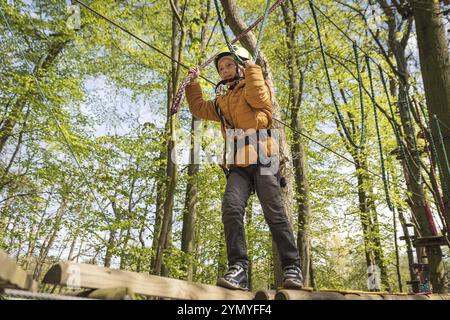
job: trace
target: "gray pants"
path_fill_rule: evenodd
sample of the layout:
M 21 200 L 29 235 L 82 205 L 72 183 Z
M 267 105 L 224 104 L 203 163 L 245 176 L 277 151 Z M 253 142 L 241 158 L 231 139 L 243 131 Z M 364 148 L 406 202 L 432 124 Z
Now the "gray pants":
M 293 265 L 300 266 L 300 260 L 292 229 L 284 209 L 281 196 L 281 190 L 279 179 L 274 175 L 261 175 L 261 167 L 254 165 L 244 168 L 233 167 L 227 179 L 227 183 L 222 205 L 222 221 L 224 225 L 224 229 L 227 248 L 228 263 L 231 265 L 238 263 L 242 264 L 246 269 L 248 265 L 248 258 L 244 227 L 245 208 L 253 186 L 260 201 L 264 215 L 279 253 L 282 267 Z

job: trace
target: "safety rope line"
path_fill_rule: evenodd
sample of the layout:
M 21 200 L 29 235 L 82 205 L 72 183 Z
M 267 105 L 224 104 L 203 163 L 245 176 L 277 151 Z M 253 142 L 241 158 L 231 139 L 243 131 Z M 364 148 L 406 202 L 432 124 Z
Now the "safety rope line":
M 187 86 L 191 81 L 194 75 L 191 71 L 187 76 L 181 83 L 177 92 L 170 110 L 171 116 L 177 113 L 179 109 L 181 102 L 184 97 L 185 90 Z M 234 39 L 229 43 L 232 45 L 239 41 L 242 38 L 250 31 L 256 27 L 264 18 L 264 15 L 262 15 L 249 26 L 240 34 Z M 215 58 L 219 54 L 215 54 L 198 66 L 199 70 L 203 69 L 211 63 Z M 268 14 L 272 13 L 276 8 L 282 4 L 286 0 L 277 0 L 271 7 Z
M 315 24 L 318 39 L 323 63 L 325 72 L 331 95 L 332 100 L 338 117 L 339 122 L 342 128 L 347 139 L 353 147 L 357 148 L 359 152 L 363 145 L 364 141 L 364 133 L 365 129 L 364 124 L 364 108 L 362 96 L 360 99 L 361 125 L 361 133 L 360 140 L 358 144 L 356 144 L 345 123 L 344 118 L 336 99 L 334 92 L 330 75 L 324 47 L 322 39 L 320 27 L 316 12 L 313 4 L 309 0 L 309 3 Z M 353 46 L 357 70 L 358 72 L 358 83 L 361 87 L 361 78 L 360 74 L 359 65 L 358 51 L 356 47 L 356 43 L 353 41 Z M 362 88 L 360 88 L 360 95 L 362 92 Z
M 441 172 L 439 160 L 436 150 L 432 135 L 423 106 L 419 103 L 414 103 L 418 118 L 419 125 L 422 131 L 425 133 L 428 144 L 428 149 L 427 153 L 429 158 L 431 168 L 430 173 L 433 177 L 435 181 L 434 184 L 432 180 L 433 188 L 436 189 L 434 193 L 439 206 L 440 217 L 443 224 L 446 228 L 447 232 L 450 232 L 450 224 L 448 220 L 445 207 L 441 193 L 437 184 L 437 180 L 435 175 L 436 169 L 435 164 L 434 166 L 433 155 L 438 165 L 439 172 Z M 445 181 L 442 184 L 442 190 L 445 195 L 448 191 Z M 421 112 L 423 114 L 425 126 L 422 122 L 420 115 Z
M 439 154 L 438 154 L 436 146 L 434 137 L 432 132 L 430 123 L 427 119 L 424 108 L 420 103 L 419 106 L 422 114 L 424 118 L 425 124 L 426 124 L 428 137 L 432 152 L 433 156 L 435 157 L 439 172 L 442 174 L 443 170 L 441 164 Z M 441 186 L 443 190 L 442 190 L 444 194 L 448 194 L 448 188 L 447 184 L 445 180 L 441 178 Z
M 6 288 L 2 289 L 0 287 L 0 297 L 4 296 L 6 300 L 13 300 L 7 297 L 24 299 L 41 300 L 99 300 L 97 299 L 89 298 L 85 297 L 81 297 L 68 295 L 56 294 L 51 293 L 35 292 L 22 290 Z
M 33 68 L 30 63 L 26 57 L 15 36 L 15 34 L 4 12 L 2 7 L 0 5 L 0 12 L 4 20 L 13 40 L 21 55 L 28 68 L 29 73 L 32 77 L 35 83 L 43 103 L 47 108 L 54 119 L 66 145 L 68 148 L 70 153 L 75 161 L 85 183 L 96 202 L 102 214 L 113 237 L 114 237 L 114 233 L 111 227 L 110 219 L 107 216 L 91 185 L 77 156 L 70 143 L 68 138 L 64 132 L 61 124 L 56 115 L 55 111 L 48 100 L 34 72 Z M 105 240 L 94 232 L 93 233 L 95 236 L 103 241 Z
M 233 46 L 230 41 L 228 36 L 226 32 L 225 26 L 222 15 L 221 16 L 220 7 L 218 1 L 219 0 L 214 0 L 214 6 L 215 4 L 216 11 L 218 18 L 219 24 L 223 33 L 226 44 L 230 52 L 238 63 L 243 66 L 244 64 L 243 60 L 241 59 L 239 55 L 237 55 Z
M 371 94 L 370 98 L 372 102 L 373 106 L 375 124 L 377 136 L 379 152 L 381 163 L 381 171 L 386 200 L 389 209 L 393 212 L 394 209 L 390 198 L 388 184 L 386 174 L 385 162 L 383 152 L 379 123 L 377 111 L 377 106 L 375 100 L 375 93 L 370 62 L 370 58 L 366 55 L 365 57 L 370 86 Z
M 260 50 L 260 47 L 262 40 L 263 33 L 266 25 L 266 20 L 269 12 L 271 0 L 267 0 L 265 9 L 264 16 L 258 36 L 253 59 L 256 62 L 258 58 Z

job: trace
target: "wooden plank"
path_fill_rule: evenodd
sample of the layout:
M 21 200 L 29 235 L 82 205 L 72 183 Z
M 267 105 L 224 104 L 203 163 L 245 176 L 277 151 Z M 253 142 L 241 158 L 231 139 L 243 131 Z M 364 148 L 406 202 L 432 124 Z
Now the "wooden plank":
M 274 290 L 259 290 L 261 291 L 257 291 L 255 295 L 254 300 L 274 300 L 275 298 L 276 291 Z
M 6 252 L 0 250 L 0 288 L 7 288 L 27 290 L 33 291 L 37 291 L 38 286 L 36 281 L 34 281 L 30 275 L 24 270 L 16 264 L 14 260 L 9 257 Z
M 383 300 L 383 298 L 381 295 L 371 294 L 360 294 L 352 293 L 350 294 L 344 294 L 344 299 L 349 300 Z
M 383 293 L 381 294 L 370 292 L 362 292 L 354 291 L 350 293 L 341 293 L 346 291 L 343 290 L 340 292 L 329 289 L 325 291 L 315 291 L 313 292 L 301 290 L 290 290 L 282 289 L 277 292 L 275 296 L 275 300 L 450 300 L 450 295 L 441 295 L 435 294 L 431 295 L 409 294 L 404 293 L 392 294 Z
M 109 288 L 107 289 L 97 289 L 87 293 L 86 297 L 93 299 L 114 300 L 131 300 L 135 299 L 135 296 L 133 292 L 127 288 Z
M 294 290 L 282 289 L 277 292 L 275 296 L 275 300 L 345 300 L 344 295 L 337 292 L 323 292 L 313 291 L 313 292 L 302 290 Z
M 429 300 L 428 296 L 424 295 L 411 295 L 403 294 L 405 295 L 397 294 L 389 294 L 387 295 L 383 295 L 383 299 L 386 300 Z
M 44 277 L 43 282 L 50 284 L 57 284 L 74 288 L 79 288 L 102 289 L 123 287 L 127 288 L 136 294 L 157 297 L 188 300 L 251 300 L 254 296 L 251 292 L 247 292 L 239 290 L 231 290 L 216 286 L 190 282 L 181 280 L 127 271 L 106 268 L 88 264 L 79 264 L 71 262 L 62 262 L 52 266 Z
M 430 236 L 428 237 L 419 237 L 415 239 L 412 243 L 414 247 L 418 247 L 437 246 L 441 246 L 448 245 L 447 239 L 443 236 Z

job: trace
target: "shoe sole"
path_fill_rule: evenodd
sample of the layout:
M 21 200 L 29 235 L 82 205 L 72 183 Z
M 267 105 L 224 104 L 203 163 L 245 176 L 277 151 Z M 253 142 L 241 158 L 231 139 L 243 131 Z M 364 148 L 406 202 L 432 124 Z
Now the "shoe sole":
M 295 280 L 290 279 L 286 279 L 283 284 L 283 288 L 290 289 L 302 289 L 303 287 L 303 283 L 300 282 Z
M 239 286 L 240 285 L 234 285 L 231 283 L 222 278 L 219 278 L 217 281 L 216 285 L 222 287 L 233 290 L 237 290 L 248 291 L 248 288 L 244 288 Z

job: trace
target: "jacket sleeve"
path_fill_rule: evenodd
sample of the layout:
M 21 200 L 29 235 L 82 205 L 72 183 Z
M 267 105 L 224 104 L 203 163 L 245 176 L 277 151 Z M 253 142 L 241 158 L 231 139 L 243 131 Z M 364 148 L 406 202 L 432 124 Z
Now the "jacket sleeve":
M 189 108 L 194 117 L 201 119 L 216 121 L 220 121 L 214 109 L 213 102 L 211 101 L 206 101 L 203 99 L 201 87 L 199 83 L 192 83 L 186 87 L 186 97 L 188 102 Z
M 245 99 L 250 106 L 257 109 L 264 108 L 272 109 L 271 94 L 270 89 L 266 83 L 263 76 L 262 71 L 260 66 L 255 64 L 255 65 L 248 66 L 245 70 L 245 76 L 246 82 L 244 91 L 244 95 Z

